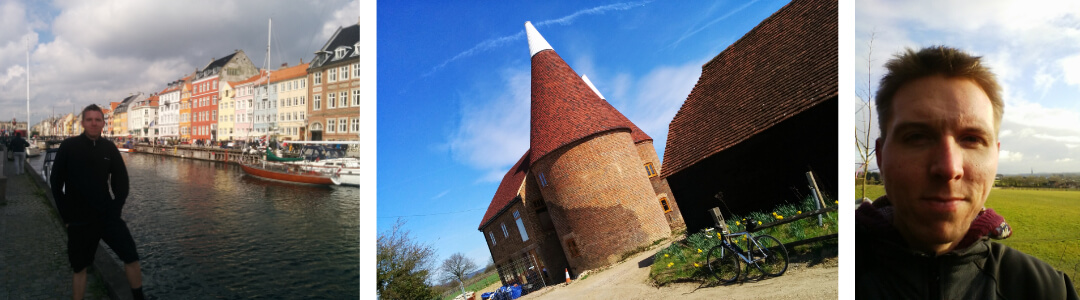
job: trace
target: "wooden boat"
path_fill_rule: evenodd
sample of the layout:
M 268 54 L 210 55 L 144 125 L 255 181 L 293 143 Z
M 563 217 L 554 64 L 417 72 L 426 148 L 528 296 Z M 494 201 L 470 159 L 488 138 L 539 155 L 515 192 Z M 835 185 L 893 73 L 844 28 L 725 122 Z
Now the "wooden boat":
M 240 165 L 243 171 L 249 175 L 264 179 L 293 183 L 319 185 L 334 185 L 336 184 L 332 178 L 334 174 L 319 172 L 302 170 L 296 167 L 278 163 L 264 163 L 261 165 L 242 163 Z
M 345 156 L 345 149 L 330 146 L 359 145 L 359 142 L 351 141 L 285 141 L 282 143 L 301 145 L 300 155 L 305 160 L 299 161 L 286 162 L 286 163 L 300 166 L 305 170 L 333 173 L 332 179 L 339 185 L 360 186 L 361 163 L 359 158 Z

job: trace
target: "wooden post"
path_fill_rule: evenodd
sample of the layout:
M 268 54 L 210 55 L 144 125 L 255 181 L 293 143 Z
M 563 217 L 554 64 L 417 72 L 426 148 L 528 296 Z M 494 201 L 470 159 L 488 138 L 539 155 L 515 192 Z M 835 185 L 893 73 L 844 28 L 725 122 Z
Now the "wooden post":
M 824 199 L 816 182 L 815 177 L 813 174 L 813 171 L 806 172 L 806 176 L 814 192 L 819 203 L 822 208 L 826 206 L 824 202 Z
M 816 182 L 815 177 L 812 170 L 805 173 L 811 186 L 811 191 L 816 199 L 817 208 L 821 209 L 825 207 L 824 199 Z M 823 226 L 823 222 L 822 217 L 818 214 L 818 220 L 819 226 Z

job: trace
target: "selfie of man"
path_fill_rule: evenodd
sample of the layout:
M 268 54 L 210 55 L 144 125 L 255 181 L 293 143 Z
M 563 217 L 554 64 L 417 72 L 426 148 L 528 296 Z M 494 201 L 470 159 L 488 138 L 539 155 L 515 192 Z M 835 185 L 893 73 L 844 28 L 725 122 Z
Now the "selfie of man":
M 982 59 L 958 49 L 942 46 L 900 52 L 885 64 L 887 74 L 880 81 L 875 98 L 880 134 L 876 142 L 876 157 L 886 195 L 871 202 L 863 202 L 856 212 L 856 299 L 1080 299 L 1069 276 L 1039 259 L 994 241 L 1006 238 L 1012 233 L 1006 218 L 987 206 L 986 202 L 994 185 L 1000 150 L 999 133 L 1004 107 L 1002 92 L 995 75 Z

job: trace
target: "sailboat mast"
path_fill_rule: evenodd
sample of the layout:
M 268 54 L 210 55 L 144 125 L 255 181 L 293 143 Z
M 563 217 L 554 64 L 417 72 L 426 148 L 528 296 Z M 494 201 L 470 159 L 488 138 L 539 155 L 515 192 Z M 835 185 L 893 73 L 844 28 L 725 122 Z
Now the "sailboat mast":
M 26 42 L 27 52 L 26 50 L 27 68 L 27 121 L 26 119 L 27 125 L 27 138 L 29 138 L 30 132 L 30 111 L 29 107 L 30 99 L 30 67 L 29 50 L 30 52 L 29 43 L 29 37 L 27 37 Z

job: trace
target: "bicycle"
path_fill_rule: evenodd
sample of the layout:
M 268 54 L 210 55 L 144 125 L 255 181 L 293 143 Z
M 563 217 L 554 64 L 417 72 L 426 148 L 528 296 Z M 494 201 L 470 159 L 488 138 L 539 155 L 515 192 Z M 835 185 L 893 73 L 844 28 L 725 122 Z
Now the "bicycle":
M 756 226 L 755 222 L 748 218 L 746 222 L 746 231 L 726 234 L 717 233 L 722 243 L 709 249 L 706 262 L 711 274 L 719 281 L 724 284 L 736 281 L 740 275 L 740 260 L 747 265 L 747 276 L 749 273 L 749 266 L 752 265 L 763 273 L 763 277 L 767 275 L 773 277 L 781 276 L 788 268 L 788 256 L 786 248 L 776 238 L 764 234 L 756 236 L 750 233 Z M 743 236 L 747 243 L 748 250 L 744 251 L 731 238 Z

